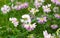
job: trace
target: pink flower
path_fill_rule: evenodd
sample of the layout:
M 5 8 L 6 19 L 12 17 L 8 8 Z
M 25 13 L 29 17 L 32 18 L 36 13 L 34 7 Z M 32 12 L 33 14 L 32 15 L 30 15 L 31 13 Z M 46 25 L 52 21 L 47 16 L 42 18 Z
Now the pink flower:
M 23 24 L 23 27 L 27 29 L 26 30 L 30 31 L 35 30 L 33 29 L 37 26 L 35 25 L 36 23 L 32 24 Z
M 23 8 L 27 8 L 28 7 L 28 3 L 24 3 L 23 5 L 22 3 Z
M 16 5 L 15 8 L 17 10 L 23 9 L 28 7 L 28 3 L 24 3 L 20 5 Z
M 52 2 L 58 4 L 56 5 L 60 5 L 60 0 L 51 0 Z
M 60 19 L 60 15 L 59 14 L 55 14 L 54 16 L 59 19 Z
M 16 4 L 15 9 L 17 10 L 21 10 L 22 9 L 22 5 L 17 6 Z
M 35 2 L 34 4 L 36 8 L 37 8 L 41 7 L 42 3 Z
M 17 19 L 13 17 L 14 18 L 9 18 L 9 22 L 10 20 L 14 25 L 16 28 L 19 23 Z
M 58 25 L 54 25 L 56 24 L 52 25 L 51 26 L 52 29 L 57 29 L 58 27 Z
M 51 38 L 51 34 L 48 34 L 47 30 L 46 30 L 44 31 L 43 32 L 44 38 Z
M 1 9 L 2 13 L 5 14 L 10 11 L 10 7 L 6 5 L 4 5 Z
M 43 23 L 47 22 L 47 21 L 46 17 L 40 17 L 42 18 L 37 18 L 38 22 L 39 23 Z

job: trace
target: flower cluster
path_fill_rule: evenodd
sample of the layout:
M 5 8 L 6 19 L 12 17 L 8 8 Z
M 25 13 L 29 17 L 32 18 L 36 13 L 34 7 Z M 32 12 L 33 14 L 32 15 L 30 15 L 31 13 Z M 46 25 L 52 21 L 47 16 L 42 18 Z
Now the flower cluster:
M 27 14 L 23 15 L 22 16 L 21 22 L 24 23 L 22 22 L 27 23 L 31 23 L 31 19 L 29 15 Z
M 17 19 L 13 17 L 8 19 L 10 20 L 8 21 L 11 21 L 14 25 L 16 28 L 19 23 Z
M 24 3 L 19 5 L 14 6 L 16 10 L 21 10 L 19 9 L 27 8 L 28 7 L 28 3 Z
M 10 7 L 6 5 L 4 5 L 1 9 L 2 13 L 5 14 L 10 11 Z
M 34 24 L 23 24 L 23 27 L 27 29 L 26 30 L 30 31 L 34 30 L 35 27 L 36 29 L 36 23 L 32 23 Z
M 39 24 L 40 22 L 41 24 L 47 22 L 47 21 L 46 17 L 40 17 L 42 18 L 37 18 Z
M 2 13 L 5 14 L 11 10 L 11 8 L 16 10 L 20 10 L 26 8 L 28 8 L 28 3 L 26 3 L 20 4 L 20 2 L 18 6 L 18 4 L 14 6 L 14 4 L 10 5 L 12 6 L 5 5 L 2 7 L 1 8 Z
M 21 22 L 23 23 L 23 27 L 27 29 L 29 31 L 35 30 L 33 29 L 36 27 L 36 23 L 31 24 L 31 19 L 29 15 L 27 14 L 23 15 L 22 16 Z

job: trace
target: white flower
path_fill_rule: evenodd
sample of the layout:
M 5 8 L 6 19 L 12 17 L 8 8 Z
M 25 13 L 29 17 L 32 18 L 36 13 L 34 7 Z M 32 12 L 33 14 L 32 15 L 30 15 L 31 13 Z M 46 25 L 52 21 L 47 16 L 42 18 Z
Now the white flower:
M 23 24 L 24 20 L 24 19 L 20 19 L 20 20 Z
M 10 7 L 6 5 L 4 5 L 1 9 L 2 13 L 5 14 L 10 11 Z
M 45 30 L 46 31 L 43 31 L 44 38 L 51 38 L 51 34 L 47 34 L 49 33 Z
M 23 15 L 22 14 L 22 18 L 29 18 L 31 17 L 27 14 Z
M 30 31 L 34 30 L 35 26 L 36 28 L 36 23 L 32 23 L 34 24 L 24 24 L 23 27 L 27 29 L 26 30 Z
M 46 5 L 49 7 L 51 7 L 51 4 Z
M 43 11 L 49 13 L 47 12 L 51 12 L 51 8 L 50 10 L 51 4 L 47 4 L 49 5 L 42 6 L 43 10 Z
M 27 23 L 31 23 L 31 19 L 29 15 L 27 14 L 23 15 L 22 16 L 21 22 Z
M 34 13 L 39 12 L 39 10 L 34 8 L 33 8 L 29 11 L 33 14 L 36 14 Z
M 10 20 L 14 25 L 16 28 L 18 24 L 19 23 L 16 18 L 9 18 L 9 22 Z

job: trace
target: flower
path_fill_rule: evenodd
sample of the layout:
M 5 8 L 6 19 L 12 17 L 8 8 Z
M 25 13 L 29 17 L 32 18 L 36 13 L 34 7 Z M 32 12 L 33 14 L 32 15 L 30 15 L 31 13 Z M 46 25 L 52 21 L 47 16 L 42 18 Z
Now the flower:
M 23 15 L 22 16 L 21 22 L 23 23 L 23 27 L 27 29 L 26 30 L 30 31 L 35 30 L 33 29 L 37 26 L 35 25 L 36 23 L 31 24 L 31 19 L 29 15 L 27 14 L 25 14 Z
M 4 5 L 1 9 L 2 13 L 5 14 L 10 11 L 10 7 L 6 5 Z
M 35 0 L 34 4 L 36 8 L 42 7 L 41 6 L 44 1 L 45 0 Z
M 58 7 L 54 7 L 53 10 L 54 12 L 58 12 L 59 10 L 59 8 Z
M 60 19 L 60 14 L 54 14 L 54 16 L 59 19 Z
M 16 26 L 20 23 L 17 21 L 16 21 L 12 23 L 15 25 L 13 26 L 18 27 Z
M 41 24 L 47 22 L 47 21 L 46 17 L 40 17 L 42 18 L 37 18 L 39 24 L 40 22 Z
M 46 31 L 43 31 L 44 38 L 51 38 L 51 34 L 47 34 L 49 33 L 45 30 Z
M 35 26 L 36 28 L 36 23 L 32 23 L 34 24 L 23 24 L 23 27 L 27 29 L 26 30 L 30 31 L 34 30 Z
M 22 15 L 22 17 L 21 22 L 24 23 L 31 23 L 31 19 L 29 15 L 27 14 L 26 14 Z
M 57 5 L 60 5 L 60 0 L 50 0 Z
M 34 8 L 33 8 L 29 11 L 33 14 L 36 14 L 34 13 L 39 12 L 39 10 Z
M 50 10 L 51 4 L 47 4 L 49 5 L 42 6 L 43 10 L 43 11 L 48 13 L 51 12 L 51 8 Z
M 59 26 L 54 24 L 52 25 L 51 26 L 52 29 L 57 29 L 58 27 Z
M 9 21 L 16 21 L 18 19 L 14 18 L 9 18 Z
M 22 3 L 23 8 L 27 8 L 28 7 L 28 3 L 24 3 L 23 5 Z
M 14 25 L 16 28 L 18 24 L 19 23 L 16 18 L 12 17 L 13 18 L 9 18 L 9 22 L 10 20 Z
M 23 9 L 28 7 L 28 3 L 24 3 L 19 5 L 14 6 L 16 10 L 18 10 Z

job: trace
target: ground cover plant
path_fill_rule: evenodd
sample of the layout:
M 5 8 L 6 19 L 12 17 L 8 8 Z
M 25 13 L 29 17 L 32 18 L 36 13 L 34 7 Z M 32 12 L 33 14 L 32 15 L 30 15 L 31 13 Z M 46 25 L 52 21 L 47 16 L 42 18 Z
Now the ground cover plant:
M 0 38 L 60 38 L 60 0 L 0 0 Z

